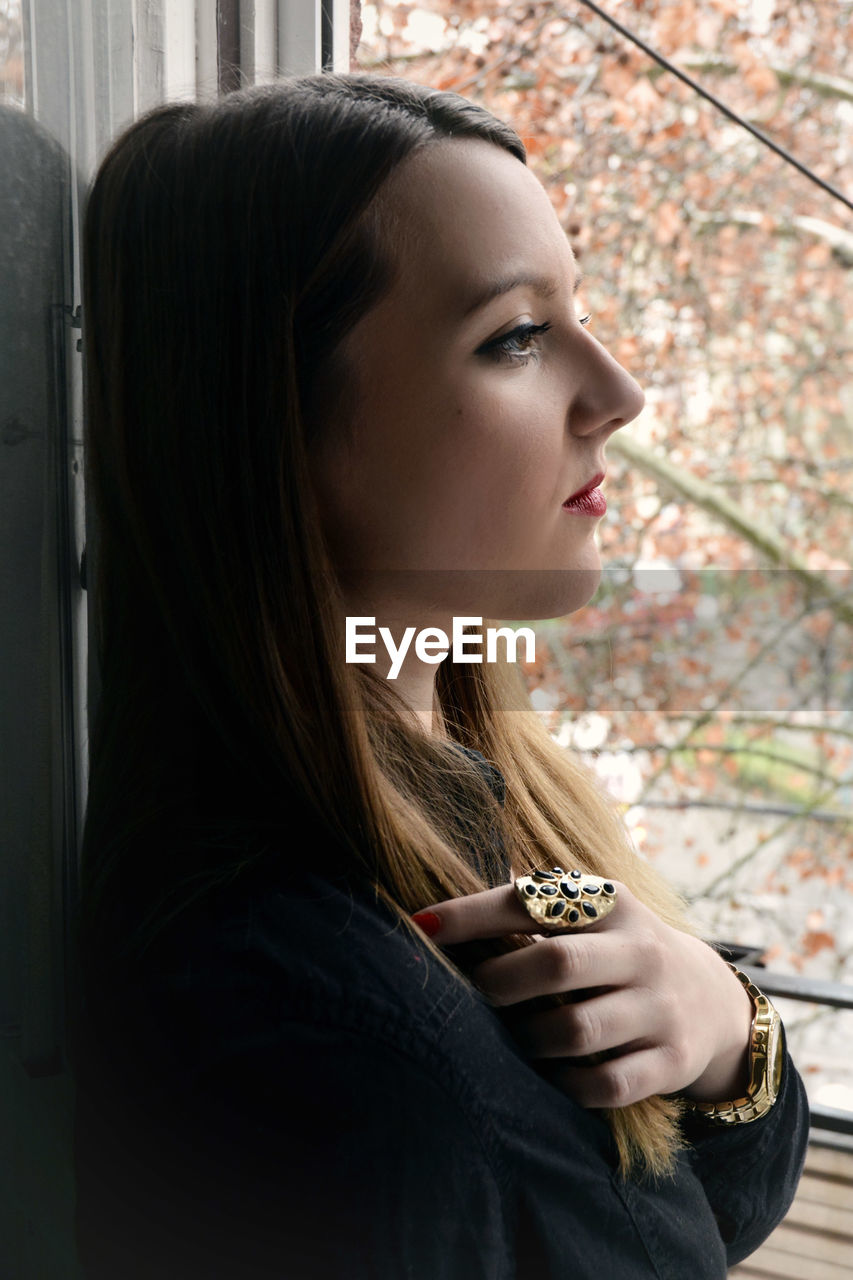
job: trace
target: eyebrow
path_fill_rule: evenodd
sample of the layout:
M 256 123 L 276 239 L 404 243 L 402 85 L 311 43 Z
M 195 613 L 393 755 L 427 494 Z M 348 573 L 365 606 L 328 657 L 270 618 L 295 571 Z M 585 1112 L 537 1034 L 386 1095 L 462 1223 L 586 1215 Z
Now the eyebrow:
M 481 286 L 472 301 L 465 306 L 464 313 L 465 318 L 489 302 L 517 288 L 525 286 L 532 288 L 546 299 L 554 296 L 560 288 L 560 282 L 550 277 L 531 273 L 522 272 L 517 274 L 498 278 Z M 583 274 L 579 272 L 573 284 L 572 293 L 576 294 L 584 279 Z

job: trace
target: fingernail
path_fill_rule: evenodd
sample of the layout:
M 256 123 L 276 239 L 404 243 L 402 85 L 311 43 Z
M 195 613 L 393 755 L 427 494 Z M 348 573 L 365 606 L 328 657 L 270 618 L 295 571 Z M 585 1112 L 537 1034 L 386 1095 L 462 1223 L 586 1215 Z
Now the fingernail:
M 428 911 L 423 911 L 412 915 L 412 920 L 430 937 L 434 936 L 439 930 L 441 923 L 440 919 L 436 913 Z

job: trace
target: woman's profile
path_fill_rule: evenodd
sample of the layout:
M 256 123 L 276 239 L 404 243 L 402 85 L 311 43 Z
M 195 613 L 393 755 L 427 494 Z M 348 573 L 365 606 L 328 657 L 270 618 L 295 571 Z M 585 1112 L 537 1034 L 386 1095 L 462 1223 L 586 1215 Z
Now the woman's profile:
M 692 930 L 679 897 L 634 852 L 618 816 L 591 775 L 554 744 L 532 708 L 510 653 L 476 657 L 475 637 L 489 626 L 571 614 L 592 598 L 601 571 L 595 539 L 609 436 L 640 413 L 643 392 L 575 314 L 578 264 L 517 134 L 480 107 L 454 94 L 369 75 L 323 75 L 233 93 L 214 105 L 168 104 L 130 126 L 103 161 L 86 208 L 84 279 L 88 491 L 96 522 L 92 560 L 101 690 L 93 731 L 78 927 L 81 996 L 76 1016 L 78 1243 L 86 1277 L 131 1280 L 438 1280 L 684 1276 L 714 1280 L 757 1247 L 788 1209 L 801 1171 L 809 1122 L 805 1095 L 773 1006 Z M 354 624 L 371 639 L 354 662 L 346 640 Z M 469 637 L 463 652 L 441 649 L 455 628 Z

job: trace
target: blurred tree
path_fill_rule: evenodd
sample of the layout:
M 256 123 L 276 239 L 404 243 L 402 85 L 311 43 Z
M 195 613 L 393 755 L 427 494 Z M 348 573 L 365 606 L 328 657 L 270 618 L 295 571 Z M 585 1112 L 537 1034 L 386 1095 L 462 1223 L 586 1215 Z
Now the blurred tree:
M 19 0 L 0 0 L 0 103 L 23 105 L 23 38 L 21 4 Z

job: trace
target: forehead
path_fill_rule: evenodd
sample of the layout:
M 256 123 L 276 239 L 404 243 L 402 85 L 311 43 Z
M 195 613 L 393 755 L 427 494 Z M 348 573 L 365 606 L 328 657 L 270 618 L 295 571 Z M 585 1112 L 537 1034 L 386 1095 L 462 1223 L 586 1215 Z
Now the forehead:
M 397 276 L 391 295 L 399 300 L 402 295 L 463 314 L 497 283 L 528 277 L 570 286 L 576 273 L 572 251 L 543 186 L 523 163 L 502 148 L 477 138 L 437 142 L 411 156 L 390 179 L 383 194 L 384 211 L 395 231 Z

